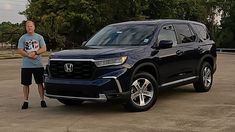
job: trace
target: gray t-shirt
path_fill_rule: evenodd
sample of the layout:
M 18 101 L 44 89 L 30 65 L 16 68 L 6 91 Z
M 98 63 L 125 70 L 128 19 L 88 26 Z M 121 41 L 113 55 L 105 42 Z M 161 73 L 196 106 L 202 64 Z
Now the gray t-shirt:
M 45 43 L 44 38 L 40 35 L 36 33 L 35 33 L 32 35 L 30 35 L 26 33 L 26 34 L 23 35 L 19 40 L 18 44 L 18 48 L 21 49 L 25 50 L 26 52 L 30 52 L 40 50 L 38 49 L 45 45 Z M 41 62 L 41 57 L 39 54 L 38 57 L 36 59 L 32 59 L 27 57 L 23 57 L 22 69 L 23 68 L 38 68 L 43 67 L 42 60 Z

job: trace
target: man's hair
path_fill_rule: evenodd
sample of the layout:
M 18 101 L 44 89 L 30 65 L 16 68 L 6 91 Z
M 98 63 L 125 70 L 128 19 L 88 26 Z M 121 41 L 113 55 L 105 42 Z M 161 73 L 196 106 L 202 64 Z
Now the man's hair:
M 30 20 L 27 20 L 25 24 L 26 25 L 29 23 L 33 23 L 34 27 L 35 25 L 34 21 Z

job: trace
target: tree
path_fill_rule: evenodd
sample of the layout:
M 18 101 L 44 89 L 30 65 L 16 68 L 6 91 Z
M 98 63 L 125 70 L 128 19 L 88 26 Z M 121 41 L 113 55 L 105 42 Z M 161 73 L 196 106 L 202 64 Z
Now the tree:
M 235 48 L 235 17 L 235 1 L 233 0 L 229 0 L 225 2 L 224 1 L 223 7 L 227 7 L 224 10 L 222 17 L 223 17 L 222 19 L 221 26 L 222 30 L 218 33 L 218 37 L 217 41 L 219 46 L 220 47 Z
M 134 20 L 157 19 L 162 19 L 166 18 L 177 19 L 192 20 L 204 23 L 208 28 L 213 39 L 215 35 L 222 37 L 232 30 L 228 28 L 232 24 L 228 24 L 232 19 L 228 18 L 232 12 L 230 9 L 232 0 L 125 0 L 127 1 L 119 0 L 59 0 L 61 1 L 53 0 L 29 0 L 29 4 L 27 9 L 22 14 L 26 15 L 27 18 L 36 21 L 37 31 L 44 36 L 49 48 L 55 49 L 58 48 L 70 48 L 79 46 L 83 41 L 87 39 L 100 29 L 105 26 L 112 23 Z M 217 14 L 223 12 L 223 32 L 219 31 L 217 26 L 214 22 Z M 230 35 L 226 37 L 232 38 Z
M 21 14 L 25 14 L 27 18 L 36 21 L 37 25 L 37 31 L 43 35 L 49 44 L 48 45 L 49 48 L 65 48 L 76 47 L 80 45 L 82 41 L 86 40 L 99 29 L 108 24 L 122 21 L 133 20 L 138 20 L 143 18 L 142 13 L 141 6 L 147 3 L 140 0 L 131 0 L 127 1 L 119 0 L 114 1 L 106 0 L 102 1 L 98 0 L 59 0 L 61 1 L 53 0 L 31 0 L 27 9 Z
M 4 22 L 0 24 L 0 42 L 3 42 L 10 43 L 12 47 L 15 47 L 17 44 L 18 40 L 23 33 L 24 33 L 24 28 L 20 25 L 22 24 L 13 24 L 9 22 Z

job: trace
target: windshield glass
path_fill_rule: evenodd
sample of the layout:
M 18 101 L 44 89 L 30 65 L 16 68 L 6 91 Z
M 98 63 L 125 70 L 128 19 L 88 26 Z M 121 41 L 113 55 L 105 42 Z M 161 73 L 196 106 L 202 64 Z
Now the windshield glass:
M 127 46 L 125 45 L 131 46 L 144 45 L 149 43 L 152 38 L 153 34 L 155 28 L 154 25 L 147 25 L 139 24 L 137 25 L 114 25 L 105 27 L 101 30 L 95 35 L 87 42 L 86 46 Z

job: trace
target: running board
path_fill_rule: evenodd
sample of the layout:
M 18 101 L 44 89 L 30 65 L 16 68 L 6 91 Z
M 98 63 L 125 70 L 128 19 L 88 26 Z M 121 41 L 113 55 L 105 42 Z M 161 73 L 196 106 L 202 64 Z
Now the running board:
M 160 87 L 164 87 L 176 84 L 183 82 L 184 82 L 196 79 L 197 77 L 198 79 L 198 76 L 194 76 L 192 77 L 186 78 L 179 80 L 174 81 L 162 84 L 161 86 L 160 84 Z

